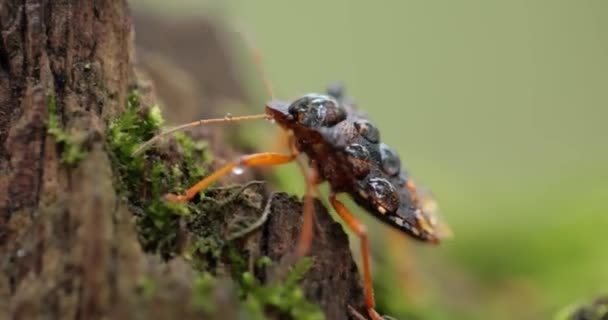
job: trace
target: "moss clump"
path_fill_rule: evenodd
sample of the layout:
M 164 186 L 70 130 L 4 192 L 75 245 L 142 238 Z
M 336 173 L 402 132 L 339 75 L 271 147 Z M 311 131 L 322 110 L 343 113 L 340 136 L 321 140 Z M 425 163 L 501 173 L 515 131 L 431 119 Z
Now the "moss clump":
M 193 289 L 194 293 L 193 298 L 192 297 L 194 306 L 201 309 L 207 314 L 213 314 L 217 311 L 213 303 L 213 299 L 210 298 L 215 290 L 216 282 L 215 278 L 208 273 L 204 272 L 197 275 L 193 283 Z
M 82 146 L 83 142 L 63 130 L 60 121 L 57 109 L 56 101 L 54 95 L 48 95 L 47 100 L 48 115 L 47 122 L 47 133 L 53 137 L 59 149 L 61 162 L 68 166 L 75 166 L 86 156 L 86 152 L 84 151 Z
M 211 155 L 207 152 L 208 148 L 206 141 L 194 141 L 182 132 L 176 132 L 174 137 L 181 147 L 183 156 L 187 159 L 193 159 L 193 157 L 199 156 L 205 159 L 205 161 L 211 161 Z M 198 182 L 205 174 L 205 170 L 199 165 L 198 165 L 193 161 L 185 161 L 185 171 L 189 173 L 189 176 L 187 177 L 188 185 L 192 185 Z M 177 171 L 175 171 L 177 175 Z
M 154 295 L 157 289 L 154 280 L 148 277 L 144 277 L 138 281 L 137 289 L 140 295 L 145 299 L 151 299 Z
M 608 319 L 608 296 L 604 296 L 596 299 L 590 303 L 579 305 L 573 305 L 566 308 L 562 310 L 554 319 L 557 320 L 604 320 Z
M 190 181 L 202 179 L 205 172 L 201 165 L 205 162 L 203 150 L 204 146 L 196 143 L 183 134 L 179 139 L 170 141 L 180 150 L 181 157 L 177 158 L 155 150 L 151 150 L 134 156 L 133 152 L 138 146 L 158 133 L 163 121 L 158 105 L 148 108 L 141 105 L 138 93 L 135 89 L 129 94 L 126 108 L 123 114 L 109 124 L 108 144 L 112 152 L 114 167 L 118 174 L 119 179 L 117 188 L 125 195 L 138 217 L 137 222 L 140 239 L 144 248 L 149 251 L 159 251 L 163 257 L 167 258 L 179 253 L 178 246 L 179 218 L 190 214 L 198 209 L 187 204 L 163 202 L 162 195 L 167 192 L 182 193 L 189 185 Z
M 312 259 L 308 258 L 304 258 L 294 265 L 287 278 L 283 282 L 269 285 L 261 285 L 257 280 L 249 271 L 242 274 L 241 284 L 245 301 L 245 306 L 253 319 L 265 319 L 265 314 L 279 313 L 278 318 L 286 317 L 299 320 L 311 320 L 324 319 L 324 315 L 317 306 L 309 302 L 304 296 L 302 290 L 298 287 L 298 283 L 309 269 L 312 265 Z M 260 264 L 266 265 L 271 262 L 267 259 L 262 259 Z
M 141 104 L 137 91 L 132 91 L 129 95 L 125 112 L 109 124 L 108 144 L 117 178 L 116 187 L 126 199 L 137 218 L 137 225 L 140 241 L 146 251 L 159 252 L 166 260 L 180 253 L 199 273 L 194 280 L 192 303 L 207 314 L 216 314 L 213 295 L 218 289 L 218 280 L 212 275 L 222 273 L 218 268 L 224 268 L 241 287 L 242 301 L 238 308 L 250 318 L 266 319 L 267 315 L 280 314 L 281 318 L 309 320 L 323 319 L 323 315 L 317 306 L 307 301 L 297 284 L 311 265 L 311 260 L 306 259 L 295 265 L 286 280 L 280 283 L 265 285 L 260 284 L 250 271 L 247 256 L 231 239 L 236 239 L 261 219 L 254 215 L 263 211 L 262 195 L 259 190 L 251 192 L 250 187 L 261 186 L 261 182 L 251 182 L 244 185 L 205 190 L 205 195 L 185 204 L 176 204 L 163 201 L 163 193 L 180 193 L 205 176 L 205 166 L 211 159 L 205 142 L 195 142 L 185 134 L 177 133 L 161 148 L 152 148 L 133 157 L 133 152 L 142 144 L 158 133 L 163 121 L 157 106 L 149 108 Z M 157 289 L 155 284 L 145 279 L 139 284 L 143 297 L 152 295 Z M 256 264 L 259 269 L 268 266 L 273 262 L 268 258 L 263 258 Z M 188 237 L 183 249 L 180 240 Z

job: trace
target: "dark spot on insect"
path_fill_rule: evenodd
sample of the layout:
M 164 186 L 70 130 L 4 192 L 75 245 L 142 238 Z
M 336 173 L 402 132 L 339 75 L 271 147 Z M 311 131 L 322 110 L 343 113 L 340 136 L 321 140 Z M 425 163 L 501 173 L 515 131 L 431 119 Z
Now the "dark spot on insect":
M 363 145 L 357 144 L 351 144 L 344 149 L 347 155 L 347 159 L 351 165 L 354 176 L 360 179 L 363 178 L 369 174 L 370 168 L 370 164 L 369 160 L 370 158 L 370 154 L 368 150 Z
M 301 125 L 308 127 L 330 127 L 346 119 L 347 115 L 345 110 L 340 106 L 336 100 L 328 96 L 315 94 L 309 94 L 295 101 L 289 106 L 288 111 Z
M 381 165 L 384 172 L 390 176 L 395 176 L 400 172 L 401 164 L 398 154 L 387 145 L 382 142 L 379 147 L 381 155 Z
M 381 178 L 370 178 L 367 183 L 366 189 L 370 191 L 369 193 L 375 203 L 379 206 L 377 210 L 384 214 L 383 210 L 390 212 L 395 212 L 399 208 L 400 204 L 399 194 L 395 188 L 390 182 L 385 179 Z
M 354 125 L 359 134 L 363 137 L 370 142 L 374 143 L 378 143 L 380 139 L 380 135 L 379 131 L 370 121 L 364 120 L 359 120 L 354 123 Z

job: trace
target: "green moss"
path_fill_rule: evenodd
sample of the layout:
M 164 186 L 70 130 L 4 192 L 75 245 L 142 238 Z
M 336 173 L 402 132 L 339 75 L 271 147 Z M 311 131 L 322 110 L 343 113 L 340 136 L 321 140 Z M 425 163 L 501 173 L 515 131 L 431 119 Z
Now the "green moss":
M 573 305 L 567 307 L 561 310 L 554 318 L 554 320 L 603 320 L 608 319 L 608 296 L 600 297 L 589 303 L 589 302 L 583 304 Z
M 137 91 L 129 93 L 126 110 L 109 124 L 108 142 L 114 170 L 117 174 L 116 188 L 126 199 L 136 217 L 139 239 L 146 251 L 159 253 L 166 259 L 181 253 L 200 273 L 193 281 L 193 304 L 208 314 L 214 314 L 213 295 L 217 286 L 213 274 L 219 273 L 218 266 L 225 266 L 241 286 L 243 302 L 239 308 L 250 318 L 265 319 L 272 311 L 288 318 L 305 320 L 324 319 L 319 308 L 307 301 L 297 284 L 311 266 L 311 260 L 305 259 L 296 264 L 284 282 L 267 285 L 260 284 L 248 270 L 249 263 L 244 252 L 231 242 L 228 236 L 241 230 L 243 223 L 246 230 L 249 222 L 245 217 L 235 216 L 238 208 L 247 212 L 255 212 L 260 205 L 246 190 L 261 183 L 253 182 L 241 186 L 207 189 L 206 194 L 196 201 L 180 204 L 163 201 L 163 195 L 168 192 L 181 193 L 205 175 L 205 166 L 211 159 L 206 143 L 194 141 L 185 134 L 178 133 L 167 139 L 168 148 L 149 148 L 144 152 L 133 156 L 133 152 L 143 143 L 158 134 L 163 121 L 157 106 L 149 108 L 141 104 Z M 140 288 L 145 297 L 152 295 L 156 289 L 155 284 L 143 279 Z M 182 251 L 179 234 L 187 231 L 189 239 L 186 248 Z M 264 268 L 273 263 L 267 256 L 255 263 L 257 268 Z
M 159 251 L 165 258 L 178 254 L 178 243 L 179 221 L 180 217 L 189 215 L 198 209 L 187 204 L 164 202 L 162 195 L 168 192 L 181 193 L 189 186 L 190 181 L 201 179 L 205 173 L 202 167 L 202 148 L 185 135 L 181 136 L 177 143 L 182 152 L 182 156 L 178 159 L 172 159 L 166 154 L 162 154 L 153 148 L 143 153 L 134 156 L 133 153 L 137 147 L 157 134 L 163 122 L 158 106 L 147 108 L 141 105 L 137 90 L 129 93 L 125 112 L 109 124 L 108 144 L 111 150 L 114 167 L 118 174 L 119 180 L 117 184 L 117 189 L 126 196 L 137 215 L 137 225 L 141 242 L 144 248 L 149 251 Z
M 237 279 L 244 273 L 248 271 L 248 261 L 244 257 L 244 256 L 238 249 L 233 246 L 228 246 L 224 251 L 224 253 L 230 263 L 230 269 L 232 273 L 233 278 Z
M 209 162 L 212 158 L 205 152 L 208 148 L 206 142 L 202 141 L 194 141 L 183 133 L 177 132 L 174 136 L 181 148 L 182 153 L 186 159 L 192 159 L 197 153 L 205 162 Z M 185 170 L 188 174 L 188 181 L 189 185 L 193 185 L 197 182 L 204 176 L 205 172 L 203 168 L 192 161 L 185 161 Z
M 152 298 L 155 293 L 157 289 L 154 280 L 148 277 L 142 277 L 139 281 L 137 287 L 138 292 L 139 292 L 144 299 L 148 299 Z
M 62 163 L 68 166 L 75 166 L 86 156 L 86 152 L 84 151 L 82 146 L 83 142 L 81 138 L 71 135 L 64 130 L 62 128 L 59 117 L 55 98 L 53 95 L 49 95 L 47 99 L 48 116 L 47 121 L 47 133 L 53 137 L 59 149 L 60 157 Z
M 268 256 L 264 256 L 262 257 L 256 261 L 256 267 L 259 268 L 265 268 L 271 265 L 272 265 L 272 261 Z
M 214 314 L 216 310 L 213 302 L 212 295 L 216 287 L 216 283 L 215 278 L 208 273 L 204 272 L 196 276 L 193 283 L 193 289 L 194 293 L 193 298 L 193 303 L 195 307 L 202 309 L 205 313 L 210 314 Z
M 132 178 L 139 178 L 143 170 L 144 162 L 144 153 L 137 156 L 132 156 L 132 154 L 138 146 L 152 137 L 157 133 L 163 122 L 158 106 L 154 106 L 150 109 L 140 108 L 139 96 L 136 90 L 129 93 L 126 110 L 122 115 L 110 123 L 108 141 L 116 161 L 114 165 L 118 165 L 122 176 L 126 176 L 130 173 L 137 176 Z M 145 181 L 132 181 L 135 179 L 130 179 L 125 182 L 124 186 L 140 185 Z
M 261 285 L 257 280 L 249 271 L 242 274 L 241 282 L 243 293 L 245 297 L 245 306 L 253 319 L 264 319 L 265 312 L 277 312 L 283 316 L 287 316 L 293 319 L 302 320 L 309 320 L 324 319 L 324 316 L 318 307 L 307 300 L 304 296 L 302 290 L 298 287 L 298 283 L 312 265 L 312 259 L 308 258 L 304 258 L 293 266 L 286 280 L 281 283 L 266 285 Z M 263 264 L 269 264 L 268 260 L 264 259 Z

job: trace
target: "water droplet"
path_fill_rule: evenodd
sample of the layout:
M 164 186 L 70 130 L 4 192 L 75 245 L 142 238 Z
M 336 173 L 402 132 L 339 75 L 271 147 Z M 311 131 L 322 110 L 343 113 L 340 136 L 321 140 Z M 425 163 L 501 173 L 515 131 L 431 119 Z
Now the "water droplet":
M 231 113 L 227 113 L 224 118 L 224 119 L 229 121 L 230 120 L 231 120 L 233 116 L 232 117 Z
M 381 206 L 388 211 L 395 212 L 399 208 L 400 202 L 399 196 L 396 190 L 392 184 L 388 180 L 381 178 L 372 178 L 368 180 L 367 187 L 368 190 L 371 191 L 371 196 L 376 204 Z
M 317 113 L 317 115 L 316 115 L 319 120 L 322 121 L 326 118 L 327 112 L 327 108 L 323 105 L 322 104 L 318 106 L 316 111 Z
M 240 175 L 244 173 L 245 169 L 243 167 L 239 166 L 236 166 L 232 169 L 232 173 L 235 175 Z
M 357 178 L 362 178 L 368 175 L 370 168 L 370 164 L 369 159 L 370 155 L 368 150 L 363 146 L 359 144 L 351 144 L 344 149 L 347 155 L 347 159 L 351 166 L 353 172 Z
M 383 143 L 380 143 L 381 161 L 382 168 L 384 172 L 390 176 L 395 176 L 400 172 L 401 164 L 398 154 L 387 145 Z

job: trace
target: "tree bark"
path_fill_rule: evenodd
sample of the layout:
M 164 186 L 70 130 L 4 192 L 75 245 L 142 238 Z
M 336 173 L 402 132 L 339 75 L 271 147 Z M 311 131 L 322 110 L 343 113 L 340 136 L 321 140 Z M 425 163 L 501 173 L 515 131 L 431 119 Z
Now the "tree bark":
M 193 283 L 199 269 L 181 254 L 164 261 L 156 252 L 145 252 L 138 239 L 136 206 L 116 191 L 118 177 L 112 167 L 112 155 L 107 143 L 108 123 L 124 112 L 129 91 L 141 85 L 134 69 L 133 31 L 128 6 L 124 0 L 79 1 L 75 0 L 2 0 L 0 4 L 0 256 L 0 319 L 97 319 L 101 318 L 122 319 L 236 319 L 239 315 L 236 282 L 226 277 L 208 298 L 216 308 L 214 313 L 191 302 L 198 293 Z M 316 236 L 311 254 L 315 259 L 313 266 L 300 283 L 306 297 L 320 306 L 328 319 L 352 318 L 348 305 L 365 314 L 359 276 L 349 250 L 348 241 L 339 224 L 334 222 L 322 206 L 318 204 Z M 277 262 L 272 267 L 254 270 L 256 277 L 263 283 L 280 280 L 293 250 L 301 219 L 301 203 L 292 197 L 261 190 L 257 192 L 271 213 L 263 226 L 246 238 L 241 249 L 252 259 L 265 255 Z M 49 122 L 54 115 L 67 138 L 58 142 L 58 135 L 49 134 Z M 223 152 L 220 146 L 214 162 L 220 163 L 235 152 Z M 191 239 L 199 236 L 189 225 L 183 227 L 184 238 Z M 72 160 L 66 160 L 65 155 L 72 144 L 78 145 Z M 236 91 L 229 82 L 220 89 Z M 215 74 L 207 74 L 204 80 L 215 79 Z M 213 132 L 203 131 L 212 142 Z M 195 39 L 205 46 L 205 39 Z M 198 82 L 200 74 L 191 77 Z M 155 290 L 147 290 L 151 282 Z M 244 207 L 230 210 L 248 210 Z M 269 316 L 279 318 L 270 311 Z

